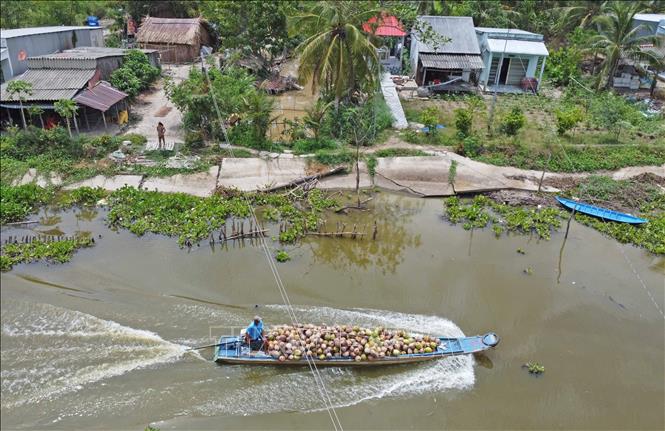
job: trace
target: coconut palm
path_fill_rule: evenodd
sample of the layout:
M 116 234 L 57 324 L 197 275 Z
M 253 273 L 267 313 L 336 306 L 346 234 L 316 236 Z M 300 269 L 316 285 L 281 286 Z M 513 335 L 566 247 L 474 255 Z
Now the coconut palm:
M 67 126 L 70 137 L 72 137 L 70 122 L 70 118 L 74 117 L 75 114 L 78 109 L 78 107 L 74 101 L 69 99 L 62 99 L 54 102 L 54 109 L 58 114 L 66 119 Z
M 306 127 L 311 130 L 314 135 L 314 140 L 318 142 L 321 128 L 322 128 L 325 116 L 327 112 L 331 105 L 331 103 L 325 103 L 322 99 L 318 99 L 315 105 L 313 105 L 310 109 L 306 110 L 305 116 L 303 117 L 303 121 Z
M 19 103 L 21 116 L 24 130 L 27 126 L 23 105 L 26 96 L 32 94 L 32 83 L 18 79 L 10 81 L 7 85 L 6 91 L 11 98 L 13 99 L 15 95 L 18 96 Z
M 606 2 L 602 2 L 597 0 L 589 0 L 585 1 L 574 2 L 573 6 L 567 6 L 552 9 L 560 16 L 555 27 L 563 34 L 577 27 L 584 29 L 586 29 L 592 26 L 594 18 L 599 15 L 601 11 L 605 6 Z
M 600 51 L 604 56 L 602 71 L 603 76 L 606 77 L 606 88 L 610 88 L 613 84 L 613 78 L 622 56 L 638 60 L 646 61 L 653 64 L 657 64 L 663 61 L 654 52 L 642 50 L 640 45 L 649 44 L 660 45 L 660 40 L 654 35 L 638 36 L 643 29 L 643 25 L 633 27 L 633 16 L 644 9 L 639 3 L 624 2 L 613 2 L 605 5 L 603 9 L 603 14 L 593 19 L 598 27 L 598 34 L 593 36 L 590 40 L 590 49 Z
M 337 111 L 341 99 L 357 90 L 371 90 L 377 85 L 380 66 L 375 45 L 366 34 L 361 31 L 361 24 L 379 12 L 374 10 L 358 10 L 358 3 L 350 1 L 324 1 L 313 3 L 308 12 L 295 18 L 291 23 L 291 28 L 310 35 L 296 48 L 301 57 L 298 71 L 300 82 L 312 81 L 312 93 L 316 92 L 318 87 L 322 87 L 327 94 L 334 95 L 335 106 Z

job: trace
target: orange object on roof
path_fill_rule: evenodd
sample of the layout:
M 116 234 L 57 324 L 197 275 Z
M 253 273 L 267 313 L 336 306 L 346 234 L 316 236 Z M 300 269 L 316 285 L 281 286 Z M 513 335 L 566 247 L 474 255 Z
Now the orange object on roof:
M 377 16 L 373 17 L 363 24 L 362 28 L 365 32 L 384 37 L 401 37 L 407 34 L 399 20 L 393 15 L 382 15 L 379 19 Z

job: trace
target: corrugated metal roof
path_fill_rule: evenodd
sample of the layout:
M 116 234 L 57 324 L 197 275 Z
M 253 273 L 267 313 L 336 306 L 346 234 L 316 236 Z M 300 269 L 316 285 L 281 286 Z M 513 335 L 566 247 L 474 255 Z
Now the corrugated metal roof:
M 0 29 L 0 38 L 4 39 L 27 36 L 42 34 L 76 30 L 90 30 L 101 29 L 101 27 L 75 26 L 52 26 L 48 27 L 35 27 L 11 29 Z
M 32 84 L 32 94 L 24 96 L 26 101 L 47 101 L 63 99 L 70 99 L 95 75 L 95 70 L 67 69 L 29 69 L 21 75 L 15 78 L 26 81 Z M 0 98 L 3 102 L 8 101 L 19 101 L 18 96 L 10 97 L 6 91 L 7 83 L 1 85 Z
M 498 39 L 488 39 L 488 46 L 490 51 L 494 53 L 500 53 L 505 51 L 506 54 L 516 54 L 533 55 L 548 56 L 549 54 L 544 42 L 514 40 Z
M 109 57 L 124 56 L 130 50 L 121 48 L 97 47 L 78 47 L 80 48 L 69 49 L 62 52 L 31 57 L 27 60 L 36 59 L 41 59 L 45 58 L 52 59 L 96 59 Z M 149 54 L 157 51 L 158 50 L 140 49 L 139 51 Z
M 27 64 L 29 69 L 96 69 L 97 65 L 97 60 L 93 58 L 82 58 L 52 57 L 44 56 L 42 57 L 31 57 L 27 59 Z
M 480 54 L 480 50 L 472 18 L 468 17 L 428 16 L 419 16 L 417 20 L 430 24 L 433 30 L 441 35 L 451 39 L 451 41 L 436 48 L 424 43 L 418 39 L 416 34 L 412 35 L 417 39 L 417 44 L 416 48 L 418 52 L 422 52 L 454 54 Z
M 419 58 L 424 68 L 449 69 L 483 69 L 484 65 L 480 55 L 452 54 L 420 54 Z
M 113 87 L 108 83 L 104 81 L 100 81 L 96 86 L 91 89 L 85 89 L 73 98 L 78 103 L 104 112 L 118 102 L 124 99 L 129 95 Z
M 665 14 L 654 14 L 642 13 L 638 13 L 633 16 L 634 21 L 635 20 L 646 21 L 651 22 L 658 23 L 663 20 L 665 20 Z

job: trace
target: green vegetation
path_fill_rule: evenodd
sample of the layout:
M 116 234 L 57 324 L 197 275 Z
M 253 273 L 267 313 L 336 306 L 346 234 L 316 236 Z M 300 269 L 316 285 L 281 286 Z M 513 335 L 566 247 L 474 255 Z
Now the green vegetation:
M 27 216 L 35 211 L 40 206 L 45 204 L 53 198 L 53 192 L 33 184 L 30 184 L 16 187 L 0 184 L 0 224 L 2 224 L 24 220 Z
M 269 220 L 282 222 L 287 226 L 280 234 L 279 239 L 283 242 L 293 242 L 302 236 L 309 230 L 315 229 L 320 219 L 320 212 L 337 205 L 336 201 L 328 198 L 319 190 L 313 190 L 306 194 L 298 193 L 286 195 L 251 193 L 245 194 L 238 192 L 227 193 L 226 196 L 216 195 L 206 198 L 201 198 L 179 193 L 170 194 L 140 190 L 129 187 L 125 187 L 112 193 L 108 198 L 110 211 L 107 217 L 110 226 L 124 228 L 139 236 L 149 232 L 178 237 L 179 246 L 189 245 L 207 238 L 224 225 L 228 217 L 237 217 L 244 218 L 250 215 L 250 205 L 265 208 L 266 216 Z
M 45 260 L 56 263 L 64 263 L 70 260 L 74 252 L 80 248 L 89 247 L 94 245 L 94 240 L 86 236 L 78 236 L 74 238 L 49 242 L 47 241 L 35 241 L 27 243 L 17 244 L 4 244 L 0 256 L 0 271 L 5 272 L 11 270 L 14 265 L 21 263 L 27 263 L 39 260 Z
M 387 148 L 378 150 L 373 153 L 376 157 L 407 157 L 428 156 L 428 154 L 422 150 L 409 148 Z
M 283 250 L 278 250 L 275 256 L 275 259 L 279 262 L 286 262 L 290 260 L 291 260 L 291 258 L 287 252 Z
M 559 228 L 563 214 L 560 210 L 549 208 L 539 210 L 516 207 L 497 203 L 485 196 L 479 194 L 469 203 L 463 203 L 458 197 L 452 197 L 445 200 L 445 215 L 454 224 L 462 222 L 464 229 L 483 228 L 491 224 L 494 232 L 498 237 L 505 230 L 524 234 L 535 233 L 541 238 L 549 239 L 553 229 Z
M 526 119 L 521 108 L 518 106 L 514 106 L 510 112 L 504 117 L 500 125 L 500 131 L 510 136 L 515 136 L 518 132 L 526 123 Z
M 537 375 L 541 374 L 545 372 L 545 367 L 541 364 L 537 362 L 529 362 L 525 364 L 522 367 L 527 369 L 530 374 L 534 374 Z
M 355 157 L 353 153 L 347 149 L 343 149 L 341 150 L 332 151 L 328 150 L 320 150 L 315 153 L 315 160 L 320 163 L 326 165 L 334 166 L 339 165 L 349 164 L 355 160 Z
M 25 96 L 32 94 L 32 84 L 28 82 L 18 79 L 12 80 L 7 83 L 6 92 L 11 97 L 17 96 L 19 100 L 21 118 L 24 130 L 27 127 L 23 105 L 23 101 L 25 101 Z
M 141 51 L 137 49 L 128 50 L 127 54 L 124 58 L 122 66 L 114 71 L 110 77 L 110 81 L 113 86 L 126 93 L 133 99 L 142 91 L 148 88 L 160 75 L 160 70 L 156 67 L 152 66 L 147 56 Z
M 54 102 L 54 109 L 57 114 L 66 119 L 67 128 L 69 133 L 70 139 L 72 136 L 70 119 L 73 118 L 78 110 L 78 107 L 75 101 L 70 99 L 61 99 Z

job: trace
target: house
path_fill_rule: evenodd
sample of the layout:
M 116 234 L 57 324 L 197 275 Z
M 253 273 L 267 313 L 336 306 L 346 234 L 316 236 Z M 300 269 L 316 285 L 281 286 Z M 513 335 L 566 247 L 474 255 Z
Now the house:
M 377 50 L 378 57 L 383 67 L 392 74 L 400 74 L 402 65 L 402 53 L 404 45 L 404 39 L 407 34 L 398 18 L 392 15 L 383 14 L 378 17 L 376 16 L 372 17 L 362 25 L 363 31 L 374 35 L 380 40 L 380 46 Z
M 27 59 L 28 69 L 22 74 L 15 78 L 30 83 L 32 87 L 30 94 L 12 95 L 7 92 L 8 81 L 0 86 L 0 108 L 3 108 L 3 120 L 20 124 L 20 96 L 24 108 L 36 106 L 44 110 L 48 123 L 57 122 L 57 118 L 54 112 L 54 102 L 63 99 L 74 100 L 80 107 L 74 120 L 77 128 L 84 121 L 87 128 L 103 124 L 106 129 L 108 121 L 120 118 L 120 110 L 128 110 L 126 100 L 128 95 L 112 86 L 102 78 L 111 74 L 111 67 L 118 67 L 123 56 L 104 56 L 96 57 L 91 54 L 81 55 L 76 50 L 64 56 L 58 55 L 36 57 Z M 32 119 L 33 123 L 40 124 L 36 119 Z
M 54 69 L 59 68 L 67 69 L 78 68 L 96 68 L 100 73 L 100 79 L 105 80 L 109 80 L 112 73 L 122 65 L 124 58 L 128 53 L 129 49 L 100 47 L 82 47 L 73 49 L 65 50 L 62 52 L 28 58 L 27 62 L 29 69 L 46 69 L 50 68 Z M 158 50 L 141 50 L 148 58 L 152 66 L 161 68 Z
M 200 51 L 203 46 L 213 46 L 212 30 L 208 23 L 201 18 L 168 18 L 146 17 L 139 28 L 136 38 L 136 42 L 140 48 L 149 49 L 155 49 L 159 51 L 162 63 L 177 63 L 194 61 L 199 58 Z
M 73 26 L 55 26 L 53 27 L 40 27 L 0 30 L 0 48 L 3 52 L 1 56 L 2 66 L 2 82 L 27 71 L 27 58 L 48 54 L 68 49 L 85 46 L 104 47 L 103 29 L 99 27 Z
M 656 14 L 638 13 L 633 16 L 633 28 L 641 26 L 636 35 L 637 37 L 655 35 L 660 35 L 665 36 L 665 14 Z
M 436 84 L 436 89 L 448 89 L 465 90 L 474 89 L 478 78 L 483 66 L 478 42 L 471 17 L 424 16 L 420 16 L 416 19 L 422 24 L 431 26 L 432 30 L 441 36 L 448 38 L 448 42 L 434 46 L 432 41 L 423 40 L 422 35 L 417 32 L 412 32 L 411 39 L 410 58 L 412 69 L 415 73 L 416 83 L 421 86 Z
M 526 91 L 537 92 L 542 78 L 546 60 L 549 54 L 544 42 L 543 35 L 517 29 L 476 27 L 475 30 L 479 44 L 481 48 L 484 67 L 480 77 L 480 85 L 482 90 L 487 91 L 518 93 Z

